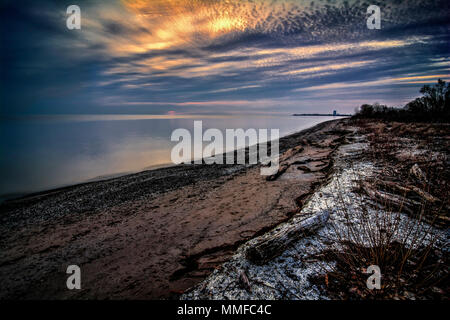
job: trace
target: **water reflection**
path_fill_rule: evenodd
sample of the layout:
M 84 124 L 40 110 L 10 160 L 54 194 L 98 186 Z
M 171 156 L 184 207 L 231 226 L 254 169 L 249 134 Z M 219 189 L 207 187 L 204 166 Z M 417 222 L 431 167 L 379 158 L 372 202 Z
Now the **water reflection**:
M 326 117 L 318 117 L 264 116 L 146 116 L 124 115 L 79 115 L 75 116 L 52 116 L 2 119 L 0 123 L 0 169 L 2 178 L 0 184 L 0 195 L 26 193 L 87 181 L 94 178 L 139 171 L 154 166 L 171 165 L 170 156 L 171 149 L 176 142 L 171 142 L 170 137 L 173 130 L 179 128 L 185 128 L 193 132 L 193 120 L 203 120 L 203 130 L 210 128 L 218 128 L 224 133 L 226 128 L 255 128 L 280 129 L 280 135 L 285 135 L 330 119 Z

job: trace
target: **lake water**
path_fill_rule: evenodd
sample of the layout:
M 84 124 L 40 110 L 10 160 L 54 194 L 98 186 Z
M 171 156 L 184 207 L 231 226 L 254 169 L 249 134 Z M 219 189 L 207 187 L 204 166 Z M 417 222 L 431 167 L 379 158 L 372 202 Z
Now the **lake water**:
M 112 115 L 88 115 L 84 116 L 40 116 L 13 118 L 3 118 L 0 122 L 0 196 L 2 197 L 38 191 L 88 181 L 96 178 L 139 171 L 154 167 L 171 165 L 170 155 L 172 147 L 177 143 L 170 141 L 171 133 L 178 128 L 185 128 L 192 132 L 194 120 L 202 120 L 203 130 L 210 128 L 220 129 L 225 137 L 225 129 L 248 128 L 279 129 L 282 136 L 310 127 L 318 123 L 332 119 L 333 117 L 256 116 L 156 116 Z

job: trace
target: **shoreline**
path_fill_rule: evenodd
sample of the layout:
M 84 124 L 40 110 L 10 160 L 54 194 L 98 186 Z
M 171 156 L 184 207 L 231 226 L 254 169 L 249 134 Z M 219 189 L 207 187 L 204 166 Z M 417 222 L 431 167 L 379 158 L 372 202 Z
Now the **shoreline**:
M 270 239 L 279 230 L 293 225 L 305 218 L 303 210 L 322 197 L 321 190 L 343 171 L 342 161 L 347 161 L 350 171 L 352 164 L 359 161 L 359 155 L 342 156 L 342 149 L 359 149 L 360 130 L 365 136 L 371 151 L 363 153 L 380 168 L 394 167 L 409 180 L 411 168 L 426 164 L 436 164 L 426 154 L 447 154 L 448 126 L 375 122 L 344 119 L 324 122 L 280 139 L 280 168 L 271 176 L 260 176 L 260 165 L 179 165 L 66 188 L 0 204 L 0 280 L 2 284 L 0 299 L 148 299 L 207 298 L 202 290 L 219 275 L 226 287 L 210 293 L 220 298 L 232 282 L 229 298 L 247 295 L 240 286 L 236 286 L 236 269 L 234 263 L 241 253 L 240 249 L 260 239 Z M 69 291 L 65 286 L 67 265 L 79 265 L 82 271 L 83 290 Z M 251 279 L 263 269 L 270 277 L 278 260 L 269 254 L 263 261 L 262 269 L 249 265 Z M 380 179 L 403 181 L 388 171 L 374 171 Z M 437 185 L 432 190 L 436 198 L 446 200 L 446 187 Z M 387 195 L 377 190 L 377 185 L 364 184 L 368 195 Z M 435 198 L 415 187 L 406 186 L 414 191 L 413 197 Z M 311 242 L 307 238 L 288 242 L 298 243 L 300 251 Z M 282 288 L 292 282 L 288 278 L 268 278 L 277 281 Z M 292 252 L 284 246 L 275 252 L 289 256 Z M 442 225 L 449 225 L 446 215 L 438 217 Z M 447 175 L 445 166 L 441 164 L 432 168 L 442 168 Z M 339 293 L 344 284 L 335 284 Z M 249 295 L 248 298 L 268 297 Z M 411 205 L 418 201 L 408 200 Z M 312 241 L 323 247 L 323 243 Z M 332 213 L 330 220 L 336 219 Z
M 0 195 L 0 204 L 10 201 L 14 201 L 53 193 L 94 183 L 102 182 L 106 182 L 111 180 L 124 178 L 128 176 L 143 174 L 149 171 L 162 170 L 179 166 L 185 166 L 184 164 L 176 165 L 172 163 L 168 163 L 164 164 L 161 164 L 149 166 L 136 171 L 128 171 L 98 176 L 82 181 L 75 183 L 71 183 L 35 191 L 9 193 Z M 312 129 L 324 123 L 339 121 L 347 118 L 345 117 L 337 119 L 329 120 L 324 121 L 312 126 L 299 131 L 293 132 L 281 137 L 280 138 L 280 152 L 283 152 L 283 141 L 292 136 L 308 132 L 308 130 Z M 248 151 L 248 147 L 246 147 L 246 151 Z M 231 151 L 236 152 L 237 150 Z
M 182 165 L 147 171 L 102 181 L 83 184 L 44 192 L 0 204 L 1 215 L 0 240 L 2 247 L 0 259 L 1 274 L 12 274 L 33 279 L 27 284 L 10 277 L 1 280 L 4 288 L 0 298 L 48 299 L 123 298 L 151 299 L 170 298 L 193 286 L 230 257 L 240 244 L 269 230 L 288 219 L 299 210 L 302 203 L 326 177 L 330 166 L 329 157 L 346 132 L 342 126 L 348 119 L 327 121 L 280 139 L 280 154 L 298 152 L 298 146 L 303 145 L 301 153 L 317 166 L 307 172 L 295 169 L 291 177 L 268 180 L 259 174 L 259 165 Z M 71 264 L 79 264 L 83 271 L 85 285 L 89 290 L 79 292 L 65 291 L 65 267 Z M 32 266 L 39 266 L 39 272 L 32 272 Z M 130 281 L 134 284 L 128 287 Z
M 448 273 L 448 186 L 441 178 L 449 175 L 445 165 L 448 160 L 449 126 L 379 122 L 368 121 L 351 122 L 347 128 L 353 132 L 345 137 L 346 142 L 340 145 L 332 155 L 333 166 L 326 180 L 303 203 L 299 212 L 290 219 L 271 230 L 242 244 L 231 258 L 210 274 L 204 281 L 184 292 L 180 300 L 337 300 L 385 299 L 406 300 L 437 299 L 448 300 L 445 280 Z M 378 292 L 366 287 L 367 276 L 364 271 L 370 264 L 376 264 L 381 271 L 383 288 Z M 291 167 L 299 164 L 294 155 L 285 161 Z M 399 255 L 406 264 L 388 259 Z M 378 256 L 375 250 L 384 247 L 382 254 Z M 390 238 L 376 237 L 388 233 Z M 372 253 L 365 256 L 364 248 Z M 381 255 L 389 257 L 383 261 Z M 423 253 L 428 252 L 425 260 Z M 417 266 L 419 260 L 423 265 Z

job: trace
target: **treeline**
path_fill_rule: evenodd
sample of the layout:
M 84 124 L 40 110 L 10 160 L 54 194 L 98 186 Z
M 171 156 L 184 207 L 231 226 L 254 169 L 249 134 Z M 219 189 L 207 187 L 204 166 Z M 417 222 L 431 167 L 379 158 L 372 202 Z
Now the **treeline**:
M 399 121 L 412 121 L 435 122 L 450 122 L 450 84 L 440 79 L 436 82 L 438 83 L 431 86 L 427 85 L 423 86 L 419 92 L 423 95 L 408 103 L 403 108 L 390 107 L 376 103 L 372 105 L 368 104 L 362 105 L 355 113 L 354 118 L 372 118 Z

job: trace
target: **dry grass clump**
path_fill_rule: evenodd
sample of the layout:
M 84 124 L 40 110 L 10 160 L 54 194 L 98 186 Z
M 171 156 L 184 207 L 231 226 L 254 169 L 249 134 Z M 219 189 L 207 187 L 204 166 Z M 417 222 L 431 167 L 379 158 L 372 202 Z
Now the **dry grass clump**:
M 355 184 L 349 201 L 347 192 L 343 191 L 336 196 L 338 202 L 333 209 L 339 218 L 333 225 L 327 241 L 335 245 L 323 251 L 321 258 L 336 264 L 322 276 L 313 280 L 335 299 L 448 299 L 448 279 L 449 267 L 448 243 L 445 233 L 449 226 L 448 221 L 449 195 L 448 142 L 442 145 L 442 132 L 427 123 L 425 131 L 429 134 L 411 138 L 409 128 L 401 128 L 411 124 L 373 123 L 359 120 L 356 124 L 369 134 L 369 149 L 365 156 L 378 169 L 368 178 L 355 174 Z M 381 289 L 368 289 L 366 282 L 369 276 L 365 271 L 371 264 L 379 266 L 382 274 Z M 423 145 L 426 141 L 426 150 L 417 150 L 417 146 Z

